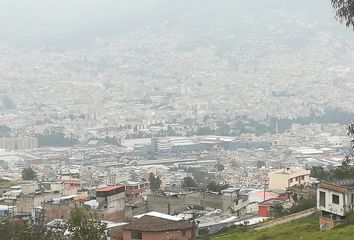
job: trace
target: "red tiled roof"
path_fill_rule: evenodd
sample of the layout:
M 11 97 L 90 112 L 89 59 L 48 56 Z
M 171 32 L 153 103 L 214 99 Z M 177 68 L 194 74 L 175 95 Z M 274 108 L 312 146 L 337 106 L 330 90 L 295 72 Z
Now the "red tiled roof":
M 96 190 L 96 192 L 107 192 L 118 189 L 122 187 L 125 187 L 123 186 L 107 186 L 107 187 Z
M 175 221 L 167 219 L 151 216 L 146 215 L 134 221 L 123 229 L 128 230 L 136 231 L 149 232 L 154 232 L 173 231 L 184 230 L 193 228 L 193 225 L 182 220 L 180 221 Z

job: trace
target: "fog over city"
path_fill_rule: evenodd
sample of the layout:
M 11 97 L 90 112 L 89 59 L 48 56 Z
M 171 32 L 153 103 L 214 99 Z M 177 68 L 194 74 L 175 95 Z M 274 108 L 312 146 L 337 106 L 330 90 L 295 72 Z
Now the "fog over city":
M 57 224 L 56 219 L 67 220 L 75 202 L 93 211 L 97 211 L 102 221 L 126 226 L 115 239 L 144 239 L 134 218 L 141 215 L 173 221 L 185 221 L 188 237 L 198 234 L 212 235 L 225 228 L 245 220 L 258 223 L 271 217 L 269 213 L 262 215 L 262 204 L 279 204 L 270 201 L 281 201 L 283 209 L 277 217 L 297 212 L 293 206 L 300 206 L 305 198 L 309 207 L 315 207 L 317 183 L 323 180 L 335 179 L 346 174 L 336 172 L 351 145 L 346 126 L 354 121 L 354 32 L 335 17 L 335 11 L 330 0 L 56 0 L 0 0 L 0 215 L 27 221 Z M 68 211 L 59 213 L 55 209 L 60 204 Z M 303 187 L 310 193 L 303 197 Z M 38 200 L 27 200 L 34 195 Z

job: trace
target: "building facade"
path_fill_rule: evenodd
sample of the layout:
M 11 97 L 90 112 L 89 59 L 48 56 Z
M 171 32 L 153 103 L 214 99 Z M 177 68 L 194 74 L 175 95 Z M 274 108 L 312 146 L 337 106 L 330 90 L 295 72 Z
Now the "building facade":
M 321 212 L 320 221 L 319 219 L 321 229 L 329 230 L 334 228 L 334 227 L 342 222 L 346 220 L 346 214 L 353 211 L 354 203 L 354 180 L 339 180 L 341 181 L 325 182 L 320 184 L 317 190 L 317 207 Z
M 130 224 L 124 227 L 123 234 L 123 240 L 171 240 L 169 239 L 178 240 L 191 240 L 195 235 L 195 228 L 192 223 L 189 223 L 185 221 L 171 216 L 165 217 L 169 215 L 162 214 L 161 216 L 153 216 L 145 215 L 134 221 Z
M 292 169 L 288 168 L 286 169 L 282 169 L 271 172 L 268 174 L 269 180 L 269 189 L 274 190 L 284 190 L 284 191 L 288 188 L 297 185 L 301 185 L 307 183 L 305 182 L 309 182 L 311 170 L 299 169 Z

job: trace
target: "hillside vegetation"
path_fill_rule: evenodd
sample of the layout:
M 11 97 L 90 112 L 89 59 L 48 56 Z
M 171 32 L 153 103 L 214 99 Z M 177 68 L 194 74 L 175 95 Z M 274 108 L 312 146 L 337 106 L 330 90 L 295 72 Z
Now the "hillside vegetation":
M 265 229 L 257 231 L 252 229 L 242 228 L 237 229 L 229 232 L 222 235 L 209 238 L 205 239 L 216 240 L 282 240 L 296 240 L 300 239 L 305 240 L 316 240 L 314 239 L 333 240 L 337 239 L 344 240 L 350 240 L 354 239 L 354 225 L 350 224 L 339 226 L 335 229 L 327 232 L 323 231 L 319 231 L 318 215 L 312 217 L 306 218 L 299 220 L 293 221 L 289 223 L 276 226 L 272 228 Z

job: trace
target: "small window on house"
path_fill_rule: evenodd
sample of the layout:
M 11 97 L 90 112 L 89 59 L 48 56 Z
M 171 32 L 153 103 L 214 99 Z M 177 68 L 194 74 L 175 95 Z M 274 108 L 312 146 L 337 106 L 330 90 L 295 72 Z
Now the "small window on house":
M 131 234 L 131 239 L 134 240 L 142 240 L 142 232 L 132 231 Z
M 321 191 L 320 190 L 320 194 L 319 198 L 320 196 L 319 203 L 320 201 L 319 205 L 323 207 L 325 207 L 326 203 L 325 198 L 326 197 L 325 194 L 326 196 L 325 192 Z
M 182 237 L 185 237 L 186 235 L 186 231 L 184 229 L 182 232 Z
M 304 180 L 305 178 L 305 176 L 301 176 L 301 179 Z
M 332 202 L 333 204 L 337 204 L 338 206 L 339 202 L 339 196 L 334 194 L 332 194 Z

